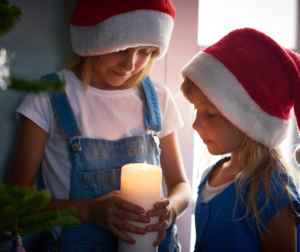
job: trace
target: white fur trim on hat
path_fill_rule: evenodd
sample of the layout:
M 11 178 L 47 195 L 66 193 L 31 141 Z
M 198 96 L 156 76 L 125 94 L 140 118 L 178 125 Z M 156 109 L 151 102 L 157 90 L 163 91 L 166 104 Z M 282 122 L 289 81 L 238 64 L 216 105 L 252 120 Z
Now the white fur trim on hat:
M 199 52 L 192 60 L 183 67 L 182 72 L 182 78 L 187 77 L 188 78 L 199 87 L 208 98 L 220 111 L 224 116 L 248 136 L 253 139 L 268 147 L 277 147 L 286 137 L 289 125 L 289 120 L 285 120 L 272 116 L 261 109 L 249 95 L 248 93 L 237 79 L 223 64 L 210 54 L 203 52 Z
M 152 10 L 139 10 L 113 16 L 93 26 L 77 26 L 71 25 L 71 39 L 74 51 L 81 56 L 98 55 L 105 54 L 126 49 L 132 47 L 143 46 L 155 46 L 159 48 L 158 57 L 156 58 L 162 58 L 167 51 L 174 23 L 173 18 L 168 14 Z

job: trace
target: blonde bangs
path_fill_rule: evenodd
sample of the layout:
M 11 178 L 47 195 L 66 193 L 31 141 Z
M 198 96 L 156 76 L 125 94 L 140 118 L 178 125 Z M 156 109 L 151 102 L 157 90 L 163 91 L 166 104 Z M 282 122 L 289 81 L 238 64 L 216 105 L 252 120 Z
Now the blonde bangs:
M 92 78 L 93 77 L 97 78 L 94 74 L 93 67 L 93 61 L 92 56 L 83 57 L 78 55 L 74 52 L 72 52 L 70 56 L 65 65 L 65 69 L 72 70 L 78 68 L 82 68 L 82 80 L 84 84 L 85 90 L 89 84 Z M 123 89 L 126 89 L 134 86 L 139 84 L 142 80 L 142 79 L 147 77 L 149 74 L 152 68 L 154 60 L 157 54 L 158 48 L 156 47 L 152 47 L 151 45 L 150 49 L 152 50 L 150 58 L 146 66 L 140 71 L 132 76 L 122 84 Z M 100 55 L 98 59 L 98 63 L 99 63 L 101 55 Z
M 190 79 L 186 77 L 181 85 L 181 91 L 184 97 L 191 103 L 193 103 L 192 94 L 192 88 L 197 86 L 190 80 Z

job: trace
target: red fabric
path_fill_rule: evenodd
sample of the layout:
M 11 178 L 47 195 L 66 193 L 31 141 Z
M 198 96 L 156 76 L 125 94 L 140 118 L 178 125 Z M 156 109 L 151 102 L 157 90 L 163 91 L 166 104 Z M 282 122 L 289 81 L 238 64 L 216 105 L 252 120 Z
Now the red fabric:
M 70 19 L 70 24 L 77 26 L 89 26 L 97 24 L 102 21 L 110 17 L 132 11 L 139 10 L 154 10 L 169 14 L 175 20 L 175 9 L 172 4 L 170 0 L 76 0 L 77 5 L 75 10 Z
M 293 64 L 295 69 L 296 69 L 296 73 L 290 76 L 293 78 L 294 90 L 294 112 L 298 129 L 298 133 L 300 137 L 300 83 L 299 85 L 300 79 L 300 55 L 299 55 L 292 51 L 288 49 L 286 49 L 286 50 L 290 56 L 292 61 L 291 64 Z
M 291 117 L 291 109 L 294 104 L 294 95 L 296 94 L 297 105 L 300 101 L 300 82 L 299 84 L 300 77 L 298 68 L 300 68 L 300 56 L 287 49 L 282 47 L 269 37 L 260 32 L 250 28 L 244 28 L 232 32 L 213 45 L 204 49 L 204 51 L 212 55 L 225 65 L 228 70 L 234 75 L 250 96 L 263 110 L 269 114 L 286 120 Z M 300 104 L 294 107 L 297 111 L 296 115 L 300 120 Z

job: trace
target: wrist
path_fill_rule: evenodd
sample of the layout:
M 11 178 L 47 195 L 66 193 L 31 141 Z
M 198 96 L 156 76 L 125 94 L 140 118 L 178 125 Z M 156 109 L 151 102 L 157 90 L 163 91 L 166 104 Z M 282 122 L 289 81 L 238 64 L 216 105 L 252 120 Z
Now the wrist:
M 174 205 L 170 203 L 169 208 L 170 214 L 170 218 L 171 222 L 170 225 L 172 223 L 177 219 L 178 215 L 177 210 L 174 206 Z
M 92 223 L 91 219 L 92 219 L 91 215 L 92 211 L 91 210 L 93 206 L 93 200 L 84 200 L 82 203 L 80 208 L 78 208 L 78 218 L 84 223 L 92 224 L 90 223 Z

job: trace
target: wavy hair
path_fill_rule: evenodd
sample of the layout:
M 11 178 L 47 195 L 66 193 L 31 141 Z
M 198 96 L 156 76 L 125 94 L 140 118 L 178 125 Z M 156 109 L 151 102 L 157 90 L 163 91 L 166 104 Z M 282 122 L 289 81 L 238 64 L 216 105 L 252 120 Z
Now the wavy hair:
M 265 227 L 260 218 L 260 214 L 268 205 L 268 201 L 272 200 L 277 207 L 276 198 L 285 193 L 287 193 L 291 203 L 292 201 L 292 196 L 295 196 L 295 192 L 290 186 L 291 179 L 297 185 L 299 185 L 299 178 L 300 176 L 297 170 L 287 163 L 283 156 L 280 148 L 270 148 L 263 145 L 252 139 L 242 132 L 228 120 L 237 131 L 241 132 L 244 136 L 240 145 L 237 151 L 239 154 L 239 162 L 243 168 L 243 170 L 237 174 L 235 179 L 236 195 L 236 202 L 234 207 L 233 216 L 239 198 L 240 197 L 246 208 L 246 213 L 240 220 L 246 217 L 248 221 L 253 219 L 259 236 Z M 192 97 L 192 87 L 196 85 L 186 77 L 181 86 L 181 90 L 184 96 L 188 101 L 193 102 Z M 265 192 L 265 196 L 266 200 L 262 206 L 258 208 L 257 203 L 259 190 L 262 185 Z M 279 183 L 283 186 L 282 191 L 277 194 L 275 188 L 277 183 Z M 272 177 L 274 173 L 278 174 L 276 182 L 272 181 Z M 247 195 L 246 200 L 241 196 L 245 194 L 244 188 L 249 188 L 246 193 Z M 291 205 L 294 213 L 300 217 L 292 203 Z

